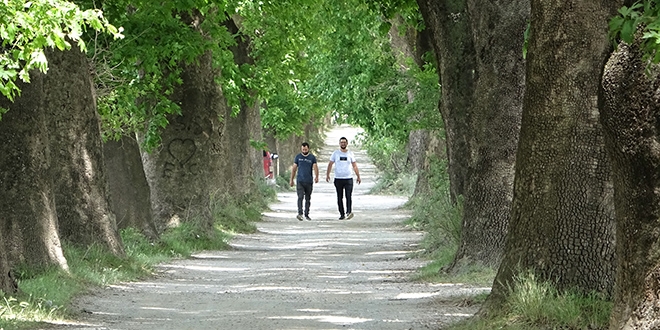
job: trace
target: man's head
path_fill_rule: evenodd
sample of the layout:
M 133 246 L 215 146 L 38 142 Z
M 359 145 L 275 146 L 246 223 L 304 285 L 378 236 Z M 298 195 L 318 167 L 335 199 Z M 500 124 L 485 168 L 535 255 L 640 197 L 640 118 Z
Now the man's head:
M 339 141 L 340 149 L 344 150 L 347 149 L 348 145 L 348 141 L 346 137 L 341 137 Z
M 309 152 L 309 144 L 307 142 L 303 142 L 301 145 L 301 150 L 302 154 L 306 156 Z

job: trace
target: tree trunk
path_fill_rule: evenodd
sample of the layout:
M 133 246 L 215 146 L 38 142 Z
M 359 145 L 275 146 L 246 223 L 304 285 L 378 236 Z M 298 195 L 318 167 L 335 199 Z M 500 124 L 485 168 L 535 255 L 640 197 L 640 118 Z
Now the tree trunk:
M 520 271 L 532 270 L 540 280 L 550 281 L 560 290 L 572 288 L 587 292 L 594 291 L 610 295 L 612 290 L 615 270 L 614 263 L 614 221 L 610 167 L 604 148 L 604 143 L 598 116 L 598 98 L 600 94 L 600 77 L 610 49 L 608 38 L 608 18 L 615 14 L 620 4 L 616 1 L 588 1 L 532 0 L 531 30 L 527 63 L 526 89 L 517 158 L 512 211 L 504 258 L 493 285 L 491 301 L 500 302 Z
M 260 108 L 257 100 L 247 100 L 241 102 L 240 112 L 234 116 L 229 113 L 227 115 L 227 125 L 225 126 L 224 145 L 231 146 L 231 152 L 246 156 L 233 158 L 228 165 L 232 172 L 233 188 L 232 192 L 242 196 L 254 190 L 254 183 L 256 178 L 263 178 L 262 151 L 251 145 L 250 141 L 263 141 L 263 136 L 261 128 Z M 230 33 L 236 36 L 236 45 L 230 48 L 234 56 L 235 63 L 240 66 L 255 64 L 249 53 L 250 39 L 241 34 L 234 18 L 227 20 L 226 25 Z M 246 95 L 254 95 L 254 91 L 246 90 Z
M 211 230 L 214 222 L 211 212 L 211 195 L 219 191 L 226 192 L 233 174 L 226 164 L 244 155 L 228 152 L 228 148 L 222 144 L 225 127 L 228 123 L 226 116 L 227 112 L 225 101 L 215 80 L 216 71 L 212 67 L 212 55 L 208 53 L 199 58 L 196 64 L 185 65 L 182 74 L 183 83 L 178 89 L 174 97 L 181 107 L 181 115 L 172 115 L 168 117 L 169 124 L 161 131 L 162 147 L 150 153 L 143 152 L 142 156 L 146 178 L 150 185 L 153 215 L 158 228 L 177 226 L 182 222 L 196 223 L 206 230 Z
M 443 95 L 441 110 L 445 124 L 452 196 L 463 195 L 462 240 L 453 263 L 474 263 L 497 267 L 500 261 L 508 225 L 512 198 L 515 151 L 517 146 L 524 86 L 524 61 L 522 57 L 523 35 L 529 13 L 529 3 L 523 0 L 494 2 L 470 0 L 445 2 L 418 1 L 434 38 L 435 49 L 438 56 Z
M 0 276 L 0 291 L 13 292 L 16 287 L 9 275 L 9 267 L 22 263 L 38 268 L 49 266 L 54 266 L 68 270 L 67 263 L 62 252 L 59 236 L 52 181 L 47 171 L 51 163 L 49 144 L 49 136 L 46 124 L 43 74 L 34 72 L 31 76 L 31 84 L 20 84 L 22 94 L 12 103 L 2 96 L 0 106 L 11 110 L 0 119 L 0 158 L 0 215 Z
M 417 2 L 427 27 L 430 31 L 431 42 L 436 56 L 438 71 L 442 88 L 442 99 L 439 106 L 444 122 L 447 148 L 448 170 L 450 181 L 450 191 L 453 201 L 464 194 L 467 177 L 468 162 L 470 153 L 468 147 L 468 139 L 471 133 L 468 123 L 469 110 L 472 105 L 474 94 L 476 54 L 472 40 L 472 33 L 469 19 L 467 15 L 467 0 L 446 1 L 418 0 Z
M 645 71 L 647 62 L 642 59 L 643 54 L 638 40 L 633 46 L 621 44 L 606 65 L 603 80 L 605 100 L 601 115 L 605 136 L 606 147 L 612 161 L 616 217 L 617 265 L 614 305 L 610 329 L 656 329 L 660 327 L 660 311 L 656 308 L 660 303 L 658 295 L 660 288 L 660 226 L 658 222 L 660 215 L 660 155 L 657 142 L 660 138 L 660 83 L 658 66 L 654 67 L 648 75 Z
M 418 196 L 422 197 L 431 192 L 434 188 L 430 186 L 429 177 L 432 176 L 431 160 L 446 159 L 446 145 L 441 132 L 433 130 L 435 131 L 425 131 L 427 132 L 424 144 L 425 147 L 423 161 L 419 170 L 414 192 L 412 196 Z
M 50 69 L 44 79 L 45 102 L 51 143 L 52 167 L 51 174 L 55 184 L 55 196 L 60 234 L 63 239 L 84 246 L 98 244 L 106 248 L 112 253 L 119 255 L 123 254 L 123 246 L 116 227 L 115 218 L 108 206 L 107 193 L 107 185 L 104 170 L 100 126 L 87 59 L 84 54 L 74 47 L 71 51 L 46 51 Z
M 150 190 L 144 173 L 139 146 L 134 137 L 124 136 L 119 141 L 109 141 L 103 144 L 103 150 L 109 190 L 109 205 L 116 218 L 118 228 L 123 229 L 131 227 L 137 229 L 148 238 L 156 239 L 159 233 L 154 223 L 151 206 Z

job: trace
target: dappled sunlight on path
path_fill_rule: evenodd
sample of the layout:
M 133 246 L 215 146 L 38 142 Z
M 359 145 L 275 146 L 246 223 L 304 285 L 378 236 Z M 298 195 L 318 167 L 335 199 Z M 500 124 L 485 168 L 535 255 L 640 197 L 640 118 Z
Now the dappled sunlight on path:
M 339 221 L 333 184 L 324 181 L 314 185 L 310 215 L 314 221 L 300 221 L 296 219 L 296 192 L 279 193 L 278 200 L 264 216 L 264 220 L 257 224 L 258 234 L 237 235 L 231 242 L 232 251 L 205 251 L 188 260 L 173 261 L 160 266 L 161 273 L 157 279 L 111 287 L 100 294 L 84 298 L 80 306 L 86 313 L 85 322 L 66 329 L 368 329 L 435 329 L 475 313 L 474 308 L 458 306 L 455 302 L 461 297 L 489 290 L 458 284 L 429 284 L 412 282 L 409 277 L 427 261 L 409 257 L 417 249 L 423 234 L 406 228 L 402 223 L 409 215 L 407 211 L 397 209 L 407 201 L 405 197 L 368 195 L 368 191 L 375 184 L 376 172 L 364 152 L 351 145 L 357 156 L 363 183 L 354 187 L 354 219 Z M 324 178 L 328 157 L 343 135 L 352 140 L 358 130 L 343 125 L 329 132 L 325 148 L 318 154 L 321 177 Z

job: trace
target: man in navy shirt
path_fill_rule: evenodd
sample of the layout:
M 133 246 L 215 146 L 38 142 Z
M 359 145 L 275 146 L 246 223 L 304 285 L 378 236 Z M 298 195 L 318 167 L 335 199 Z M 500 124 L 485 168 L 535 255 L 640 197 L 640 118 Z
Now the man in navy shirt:
M 319 178 L 319 174 L 316 157 L 311 153 L 309 151 L 309 145 L 307 142 L 303 142 L 301 146 L 301 152 L 294 159 L 290 181 L 290 186 L 294 186 L 294 176 L 297 181 L 297 189 L 298 201 L 297 199 L 298 212 L 297 219 L 301 221 L 303 220 L 303 198 L 305 199 L 304 216 L 305 220 L 311 220 L 309 213 L 311 196 L 313 185 L 313 183 L 318 183 Z M 314 178 L 312 175 L 312 169 L 314 173 Z

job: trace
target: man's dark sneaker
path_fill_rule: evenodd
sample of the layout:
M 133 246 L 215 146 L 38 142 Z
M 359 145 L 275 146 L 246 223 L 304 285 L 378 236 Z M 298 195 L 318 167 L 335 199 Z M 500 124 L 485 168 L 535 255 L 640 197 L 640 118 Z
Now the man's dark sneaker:
M 309 216 L 305 216 L 305 220 L 311 221 L 312 220 Z
M 353 218 L 354 216 L 355 215 L 351 212 L 350 211 L 347 215 L 346 219 L 348 220 Z
M 343 216 L 342 214 L 339 218 L 339 220 L 344 220 L 345 218 L 344 214 Z
M 298 214 L 297 217 L 298 220 L 301 221 L 303 220 L 303 215 L 302 214 Z

